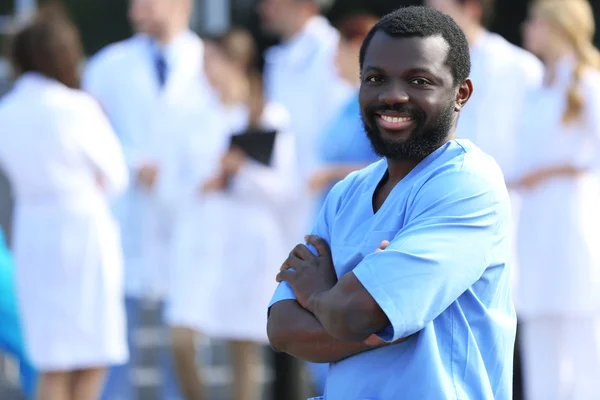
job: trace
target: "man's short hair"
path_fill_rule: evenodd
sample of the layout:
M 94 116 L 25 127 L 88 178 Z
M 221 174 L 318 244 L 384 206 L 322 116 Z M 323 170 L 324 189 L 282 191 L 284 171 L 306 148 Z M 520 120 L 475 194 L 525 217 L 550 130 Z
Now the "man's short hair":
M 442 36 L 449 46 L 446 64 L 450 67 L 455 86 L 459 84 L 469 77 L 471 67 L 469 46 L 464 33 L 452 18 L 430 7 L 418 6 L 403 7 L 384 16 L 371 30 L 366 37 L 360 50 L 359 63 L 362 70 L 367 49 L 374 35 L 380 31 L 391 37 L 401 38 Z
M 482 14 L 480 24 L 485 27 L 489 27 L 493 21 L 495 9 L 495 0 L 471 0 L 479 4 L 482 10 Z M 465 4 L 468 0 L 458 0 L 458 3 Z

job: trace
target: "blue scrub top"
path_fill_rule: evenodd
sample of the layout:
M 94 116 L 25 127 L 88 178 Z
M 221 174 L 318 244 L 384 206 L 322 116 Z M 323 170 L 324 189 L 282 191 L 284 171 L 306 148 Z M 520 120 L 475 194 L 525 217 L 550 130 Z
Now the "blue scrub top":
M 322 237 L 329 243 L 338 277 L 352 271 L 386 314 L 392 324 L 377 335 L 389 342 L 408 337 L 406 341 L 363 353 L 330 365 L 325 396 L 326 400 L 383 400 L 416 399 L 441 400 L 456 399 L 507 400 L 512 398 L 513 352 L 516 327 L 516 318 L 511 297 L 510 260 L 511 216 L 509 198 L 502 174 L 495 161 L 466 140 L 452 140 L 427 157 L 396 186 L 377 213 L 373 213 L 372 200 L 376 187 L 387 172 L 385 159 L 353 174 L 332 188 L 318 219 L 313 233 Z M 295 299 L 290 287 L 284 281 L 276 290 L 270 305 L 285 299 Z M 383 239 L 392 241 L 385 251 L 374 253 Z

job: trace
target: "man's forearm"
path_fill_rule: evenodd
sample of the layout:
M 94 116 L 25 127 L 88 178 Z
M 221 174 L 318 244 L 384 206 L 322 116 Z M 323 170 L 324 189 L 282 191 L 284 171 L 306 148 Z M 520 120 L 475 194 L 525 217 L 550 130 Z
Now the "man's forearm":
M 370 345 L 363 342 L 342 342 L 330 336 L 313 314 L 300 306 L 295 300 L 285 300 L 272 306 L 268 324 L 268 332 L 271 343 L 275 350 L 284 352 L 302 360 L 319 363 L 325 363 L 336 362 L 360 353 L 381 347 L 384 343 Z
M 331 290 L 313 295 L 309 300 L 307 308 L 330 335 L 338 340 L 354 342 L 364 341 L 391 324 L 385 314 L 358 280 L 352 272 L 343 276 Z

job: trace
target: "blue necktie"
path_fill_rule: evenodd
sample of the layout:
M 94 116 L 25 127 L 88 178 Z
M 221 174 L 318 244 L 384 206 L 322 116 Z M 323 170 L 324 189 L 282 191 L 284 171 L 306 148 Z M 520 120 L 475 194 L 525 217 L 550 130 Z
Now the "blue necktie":
M 162 90 L 166 82 L 167 74 L 167 64 L 165 59 L 162 53 L 157 51 L 155 59 L 155 65 L 157 76 L 158 76 L 159 86 Z

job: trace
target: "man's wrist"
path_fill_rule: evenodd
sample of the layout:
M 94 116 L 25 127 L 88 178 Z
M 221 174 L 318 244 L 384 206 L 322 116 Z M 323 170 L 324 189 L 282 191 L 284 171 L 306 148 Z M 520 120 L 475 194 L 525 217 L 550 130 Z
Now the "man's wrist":
M 310 296 L 307 302 L 307 311 L 311 312 L 314 316 L 316 312 L 317 312 L 319 308 L 319 304 L 321 300 L 323 295 L 326 292 L 321 292 L 319 293 L 315 293 Z

